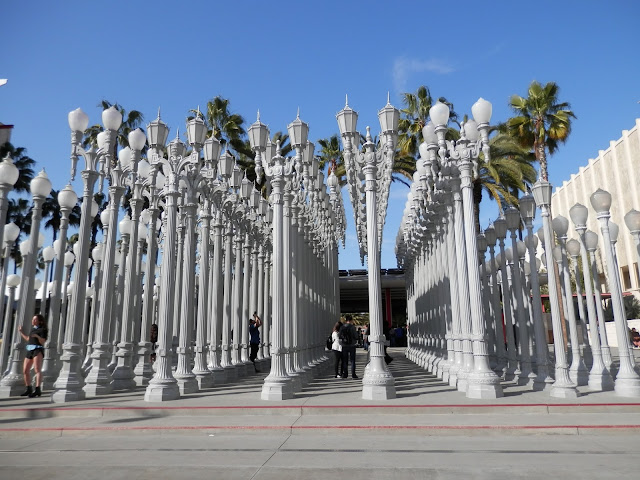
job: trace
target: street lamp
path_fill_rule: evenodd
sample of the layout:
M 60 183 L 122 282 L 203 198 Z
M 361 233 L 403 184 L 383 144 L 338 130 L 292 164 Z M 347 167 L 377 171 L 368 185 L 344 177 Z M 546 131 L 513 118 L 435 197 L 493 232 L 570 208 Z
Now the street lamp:
M 31 319 L 34 313 L 35 293 L 34 288 L 40 225 L 42 217 L 42 206 L 52 187 L 44 169 L 30 182 L 30 188 L 33 199 L 33 206 L 31 220 L 31 228 L 26 258 L 23 264 L 19 305 L 16 317 L 15 326 L 21 325 L 25 331 L 29 331 Z M 9 373 L 0 380 L 0 397 L 8 397 L 18 395 L 24 384 L 21 365 L 22 364 L 24 345 L 21 337 L 17 336 L 19 328 L 15 328 L 16 341 L 13 346 L 12 355 L 12 363 Z
M 9 289 L 9 300 L 6 305 L 6 310 L 4 318 L 4 324 L 2 334 L 4 339 L 8 339 L 2 342 L 0 349 L 0 373 L 5 371 L 7 357 L 11 343 L 10 339 L 12 331 L 12 327 L 14 323 L 13 318 L 13 310 L 15 299 L 15 291 L 22 279 L 17 275 L 9 275 L 6 279 L 6 285 Z
M 555 367 L 555 380 L 550 391 L 551 397 L 566 398 L 576 398 L 578 393 L 569 376 L 560 311 L 556 280 L 554 273 L 554 262 L 552 253 L 553 245 L 551 225 L 551 197 L 553 186 L 548 182 L 540 179 L 532 186 L 532 191 L 536 204 L 541 210 L 541 215 L 543 224 L 542 231 L 542 239 L 546 252 L 546 269 L 548 273 L 549 297 L 551 309 L 556 360 Z
M 579 238 L 577 247 L 571 246 L 571 255 L 576 258 L 576 287 L 580 284 L 577 275 L 577 257 L 579 254 L 582 261 L 582 272 L 585 288 L 589 327 L 591 334 L 591 351 L 593 360 L 591 369 L 589 373 L 588 385 L 590 389 L 598 391 L 611 390 L 614 388 L 613 379 L 603 360 L 603 355 L 598 328 L 598 321 L 592 283 L 592 277 L 590 274 L 590 263 L 588 257 L 588 252 L 585 238 L 587 229 L 586 224 L 588 216 L 588 209 L 584 205 L 577 203 L 570 209 L 569 213 Z M 596 237 L 596 248 L 597 246 L 597 235 Z
M 552 227 L 557 237 L 559 244 L 558 254 L 556 259 L 564 284 L 563 284 L 567 318 L 570 332 L 571 348 L 572 359 L 569 374 L 572 382 L 579 386 L 588 384 L 588 373 L 581 355 L 573 297 L 566 252 L 566 245 L 569 222 L 567 218 L 561 215 L 556 215 L 552 221 Z M 556 257 L 556 252 L 554 248 L 554 257 Z
M 0 239 L 4 239 L 4 232 L 6 217 L 8 206 L 8 194 L 18 180 L 19 176 L 19 169 L 14 164 L 10 155 L 8 154 L 0 163 Z
M 380 259 L 380 248 L 382 231 L 386 215 L 386 202 L 389 192 L 389 183 L 395 152 L 394 140 L 397 135 L 399 111 L 391 105 L 388 97 L 387 104 L 378 113 L 381 130 L 381 142 L 376 149 L 368 126 L 366 140 L 362 152 L 358 152 L 359 135 L 356 130 L 358 114 L 349 107 L 347 101 L 344 107 L 336 116 L 343 141 L 343 151 L 354 212 L 356 216 L 356 226 L 362 258 L 363 251 L 367 256 L 369 279 L 368 287 L 369 295 L 370 333 L 370 361 L 364 372 L 362 398 L 368 400 L 392 399 L 396 397 L 395 382 L 384 360 L 384 346 L 386 339 L 383 333 L 383 321 L 381 300 Z M 362 222 L 359 213 L 364 209 L 366 213 L 366 233 L 362 227 Z M 365 193 L 364 202 L 361 193 L 364 186 Z M 380 181 L 376 180 L 380 173 Z
M 621 396 L 635 397 L 640 396 L 640 378 L 633 368 L 632 352 L 630 350 L 628 331 L 625 312 L 622 306 L 622 294 L 616 279 L 618 275 L 615 263 L 610 231 L 610 209 L 612 201 L 610 193 L 599 188 L 591 195 L 590 200 L 599 220 L 603 239 L 609 278 L 609 282 L 618 342 L 618 350 L 620 362 L 620 367 L 616 377 L 614 391 Z
M 527 247 L 531 264 L 531 271 L 530 278 L 532 294 L 532 303 L 534 330 L 536 350 L 536 358 L 537 374 L 533 384 L 533 391 L 540 391 L 545 390 L 552 385 L 553 381 L 549 371 L 550 367 L 547 336 L 546 328 L 543 320 L 539 273 L 536 263 L 537 262 L 536 251 L 538 243 L 538 239 L 533 232 L 533 221 L 535 217 L 536 209 L 536 205 L 534 197 L 529 193 L 520 198 L 520 211 L 528 234 L 525 239 L 525 243 Z

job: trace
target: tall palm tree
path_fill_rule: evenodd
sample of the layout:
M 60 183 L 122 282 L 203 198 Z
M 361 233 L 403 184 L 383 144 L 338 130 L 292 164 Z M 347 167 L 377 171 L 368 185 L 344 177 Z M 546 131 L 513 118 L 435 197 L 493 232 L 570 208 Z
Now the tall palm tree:
M 215 136 L 220 141 L 222 146 L 230 148 L 239 153 L 251 158 L 253 154 L 249 146 L 247 150 L 248 142 L 245 142 L 246 134 L 244 125 L 246 120 L 240 115 L 236 113 L 232 113 L 230 109 L 230 100 L 217 96 L 207 102 L 205 113 L 198 110 L 189 110 L 193 114 L 199 114 L 205 121 L 208 127 L 208 132 L 207 137 Z
M 337 134 L 335 134 L 330 137 L 325 139 L 319 139 L 318 142 L 321 148 L 318 156 L 316 156 L 318 160 L 320 170 L 324 171 L 326 166 L 330 166 L 338 179 L 340 187 L 344 186 L 346 183 L 346 170 L 339 138 Z M 327 170 L 327 175 L 330 173 Z
M 552 154 L 557 150 L 559 144 L 566 142 L 571 131 L 571 119 L 576 117 L 568 102 L 560 102 L 558 98 L 559 88 L 555 82 L 550 82 L 543 86 L 538 81 L 533 81 L 529 87 L 526 99 L 518 95 L 513 95 L 510 99 L 510 105 L 517 115 L 507 121 L 507 127 L 510 134 L 519 140 L 521 145 L 532 150 L 540 166 L 540 178 L 548 182 L 547 153 Z
M 22 257 L 20 253 L 19 246 L 23 236 L 30 234 L 31 224 L 31 205 L 28 199 L 21 198 L 16 199 L 9 199 L 8 203 L 7 218 L 8 223 L 13 222 L 19 227 L 20 232 L 10 250 L 10 256 L 14 261 L 14 275 L 17 270 L 17 265 L 22 263 Z
M 11 143 L 7 142 L 0 146 L 0 160 L 5 158 L 9 154 L 12 158 L 14 164 L 19 171 L 19 176 L 17 181 L 12 190 L 17 193 L 30 193 L 30 183 L 35 175 L 34 167 L 35 169 L 36 162 L 27 155 L 26 147 L 14 147 Z

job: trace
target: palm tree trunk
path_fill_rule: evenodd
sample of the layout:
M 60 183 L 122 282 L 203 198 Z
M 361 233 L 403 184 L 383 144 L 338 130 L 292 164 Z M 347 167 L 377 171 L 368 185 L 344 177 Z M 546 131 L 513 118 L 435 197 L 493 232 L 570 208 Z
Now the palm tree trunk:
M 476 233 L 477 234 L 481 232 L 480 219 L 480 204 L 482 200 L 482 185 L 478 182 L 474 182 L 473 187 L 473 193 L 474 219 L 475 223 Z

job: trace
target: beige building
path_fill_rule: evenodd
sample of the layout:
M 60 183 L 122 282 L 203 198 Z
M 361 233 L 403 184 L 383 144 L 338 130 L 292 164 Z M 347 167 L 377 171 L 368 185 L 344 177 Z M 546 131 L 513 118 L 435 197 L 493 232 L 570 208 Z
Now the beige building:
M 552 197 L 552 215 L 563 215 L 570 220 L 569 211 L 575 203 L 581 203 L 589 209 L 587 227 L 600 235 L 599 223 L 590 202 L 590 195 L 600 187 L 612 194 L 611 220 L 619 226 L 619 234 L 616 249 L 622 288 L 640 297 L 640 278 L 638 268 L 638 253 L 634 242 L 624 222 L 624 215 L 632 209 L 640 210 L 640 187 L 638 179 L 640 178 L 640 119 L 636 119 L 635 126 L 630 130 L 624 130 L 620 139 L 610 142 L 609 149 L 599 151 L 597 158 L 589 160 L 587 165 L 580 168 L 577 174 L 572 174 L 570 179 L 557 188 Z M 602 264 L 600 260 L 598 265 L 603 281 Z M 570 236 L 576 237 L 575 231 L 571 227 Z

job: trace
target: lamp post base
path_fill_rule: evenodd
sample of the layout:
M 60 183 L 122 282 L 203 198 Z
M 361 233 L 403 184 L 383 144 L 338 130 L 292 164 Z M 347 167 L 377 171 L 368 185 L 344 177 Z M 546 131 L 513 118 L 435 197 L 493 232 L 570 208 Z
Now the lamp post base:
M 616 395 L 624 397 L 640 397 L 640 379 L 634 378 L 622 378 L 618 377 L 615 382 L 614 390 Z
M 144 400 L 148 402 L 160 402 L 180 399 L 180 391 L 177 382 L 174 380 L 170 381 L 162 380 L 157 381 L 151 380 L 146 390 Z
M 212 386 L 223 384 L 227 382 L 227 371 L 225 370 L 221 367 L 218 367 L 211 370 Z
M 294 393 L 292 387 L 292 383 L 288 378 L 274 379 L 270 381 L 265 380 L 261 393 L 261 399 L 269 401 L 278 401 L 290 399 L 294 397 Z
M 232 365 L 229 365 L 222 367 L 224 371 L 226 382 L 231 382 L 239 378 L 236 368 Z
M 609 391 L 614 390 L 614 383 L 612 378 L 608 372 L 596 374 L 592 373 L 589 375 L 588 386 L 590 390 L 597 391 Z
M 396 398 L 395 380 L 388 369 L 384 361 L 384 357 L 380 356 L 372 356 L 369 363 L 365 368 L 362 383 L 363 384 L 362 395 L 362 400 L 384 400 Z
M 534 381 L 532 386 L 534 391 L 547 391 L 551 389 L 555 380 L 549 376 L 543 377 L 545 376 L 538 376 Z
M 199 390 L 211 388 L 213 385 L 213 377 L 211 372 L 207 370 L 206 372 L 194 371 L 196 378 L 197 385 Z
M 186 375 L 174 374 L 174 378 L 176 379 L 178 386 L 180 394 L 181 395 L 189 394 L 198 392 L 198 382 L 195 375 L 190 374 Z
M 579 392 L 576 390 L 575 386 L 566 386 L 560 385 L 560 386 L 553 384 L 550 390 L 550 396 L 556 398 L 576 398 L 580 396 Z

